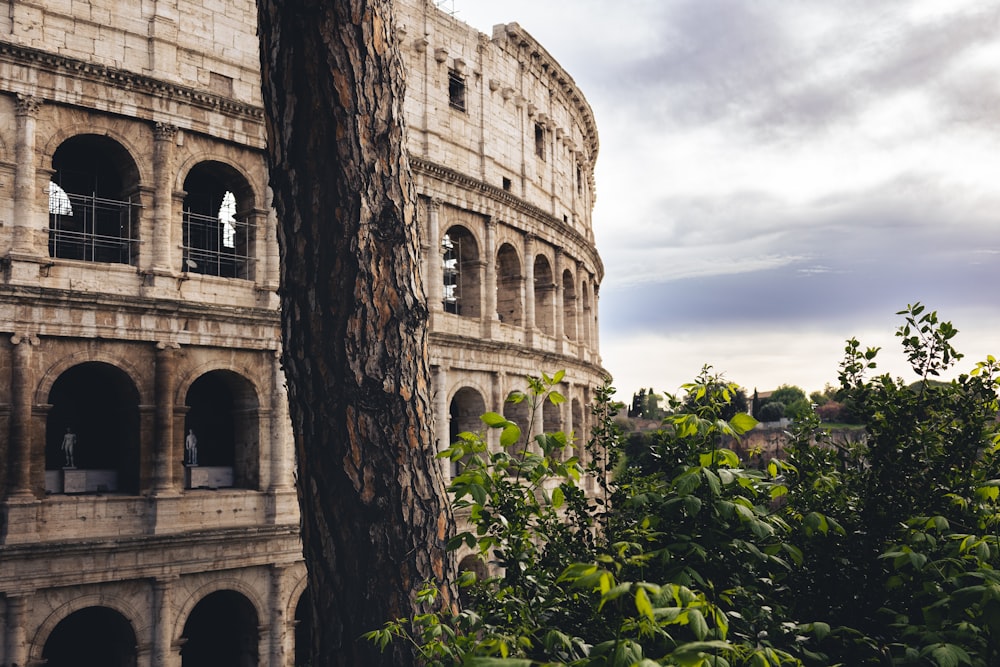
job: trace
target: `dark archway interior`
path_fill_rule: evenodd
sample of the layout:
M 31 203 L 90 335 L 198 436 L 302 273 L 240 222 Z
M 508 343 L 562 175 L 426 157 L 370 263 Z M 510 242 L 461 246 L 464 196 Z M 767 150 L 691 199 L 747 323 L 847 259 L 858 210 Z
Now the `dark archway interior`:
M 50 193 L 49 211 L 50 227 L 50 256 L 69 259 L 114 263 L 131 263 L 134 259 L 137 213 L 131 201 L 138 188 L 138 172 L 134 162 L 125 149 L 109 138 L 97 135 L 79 135 L 66 140 L 56 151 L 52 161 L 53 172 L 52 181 L 61 192 Z
M 195 606 L 185 624 L 183 634 L 184 642 L 181 649 L 182 667 L 255 667 L 258 663 L 258 618 L 252 604 L 241 594 L 231 591 L 218 591 L 208 595 Z
M 54 383 L 49 395 L 50 410 L 47 418 L 46 437 L 46 470 L 60 469 L 66 463 L 61 444 L 68 428 L 78 436 L 74 454 L 76 468 L 114 470 L 118 472 L 118 490 L 137 494 L 139 481 L 140 441 L 138 392 L 130 378 L 121 370 L 103 362 L 87 362 L 68 369 Z
M 104 607 L 90 607 L 76 612 L 63 619 L 54 629 L 46 641 L 42 654 L 46 667 L 136 667 L 137 643 L 135 634 L 129 622 L 117 611 Z
M 307 667 L 311 662 L 311 646 L 313 639 L 313 628 L 309 594 L 308 588 L 300 598 L 295 611 L 295 636 L 294 663 L 295 667 Z
M 250 260 L 252 241 L 252 229 L 247 222 L 247 214 L 253 207 L 252 191 L 242 176 L 231 167 L 222 163 L 210 161 L 201 163 L 192 168 L 185 180 L 183 240 L 184 252 L 183 271 L 233 278 L 252 278 L 252 264 Z
M 187 393 L 186 404 L 189 409 L 185 421 L 185 434 L 192 429 L 197 437 L 198 463 L 202 466 L 228 466 L 233 468 L 235 486 L 246 488 L 255 488 L 258 482 L 258 402 L 252 386 L 243 378 L 235 373 L 220 370 L 207 373 L 193 383 Z
M 187 404 L 190 408 L 185 421 L 185 435 L 192 429 L 197 437 L 199 465 L 207 466 L 230 466 L 234 465 L 235 440 L 234 398 L 230 386 L 223 374 L 213 372 L 200 377 L 192 385 L 187 394 Z

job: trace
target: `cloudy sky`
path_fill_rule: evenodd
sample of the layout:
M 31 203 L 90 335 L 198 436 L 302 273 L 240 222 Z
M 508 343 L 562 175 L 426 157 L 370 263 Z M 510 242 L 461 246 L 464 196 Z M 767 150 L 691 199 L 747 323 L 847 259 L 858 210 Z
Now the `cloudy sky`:
M 674 392 L 708 363 L 751 390 L 791 383 L 811 391 L 835 381 L 845 339 L 855 335 L 866 345 L 881 345 L 883 369 L 909 377 L 892 333 L 900 319 L 893 314 L 915 300 L 926 304 L 961 330 L 955 345 L 966 354 L 963 371 L 990 353 L 1000 355 L 1000 4 L 978 0 L 616 0 L 443 0 L 444 8 L 487 34 L 495 23 L 516 22 L 538 39 L 577 81 L 595 112 L 601 141 L 594 226 L 607 271 L 600 298 L 602 357 L 624 400 L 641 386 Z

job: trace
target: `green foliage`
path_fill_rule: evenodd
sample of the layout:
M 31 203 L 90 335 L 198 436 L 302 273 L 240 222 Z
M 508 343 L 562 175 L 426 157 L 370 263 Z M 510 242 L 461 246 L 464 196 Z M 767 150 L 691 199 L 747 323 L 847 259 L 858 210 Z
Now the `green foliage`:
M 943 384 L 928 381 L 961 357 L 951 346 L 954 329 L 917 304 L 902 312 L 907 323 L 898 330 L 906 356 L 921 379 L 914 388 L 885 375 L 866 380 L 879 352 L 848 340 L 838 397 L 851 401 L 867 423 L 867 442 L 849 447 L 832 442 L 814 415 L 805 415 L 795 424 L 785 461 L 769 461 L 763 470 L 747 469 L 727 445 L 757 423 L 747 413 L 729 413 L 737 388 L 706 368 L 685 390 L 688 401 L 655 432 L 625 444 L 615 426 L 611 387 L 596 390 L 595 425 L 581 459 L 580 444 L 561 433 L 540 435 L 528 442 L 519 427 L 496 413 L 485 414 L 483 433 L 463 433 L 443 456 L 468 462 L 449 488 L 456 510 L 468 527 L 452 539 L 451 547 L 490 562 L 494 574 L 482 580 L 468 573 L 459 581 L 468 600 L 461 611 L 429 612 L 393 622 L 367 636 L 374 642 L 410 641 L 428 665 L 623 667 L 666 665 L 743 666 L 1000 665 L 1000 441 L 996 420 L 999 365 L 991 356 L 968 374 Z M 543 401 L 558 401 L 560 374 L 530 378 L 527 391 L 514 397 L 536 407 Z M 419 601 L 431 609 L 436 586 L 428 584 Z M 502 447 L 491 451 L 485 431 L 498 431 Z M 598 492 L 583 493 L 585 483 Z

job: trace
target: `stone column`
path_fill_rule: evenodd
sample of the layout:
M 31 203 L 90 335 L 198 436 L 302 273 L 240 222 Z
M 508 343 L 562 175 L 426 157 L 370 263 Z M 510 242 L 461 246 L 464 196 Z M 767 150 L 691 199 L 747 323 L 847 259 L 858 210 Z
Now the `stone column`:
M 37 338 L 27 334 L 16 334 L 10 338 L 13 347 L 13 360 L 11 372 L 11 397 L 12 407 L 10 421 L 8 496 L 28 499 L 32 498 L 31 483 L 32 444 L 33 440 L 32 425 L 32 398 L 33 376 L 31 368 L 32 346 L 37 346 L 39 342 Z
M 260 661 L 262 665 L 268 665 L 272 667 L 285 667 L 291 664 L 294 659 L 294 649 L 292 644 L 294 621 L 294 614 L 290 618 L 286 613 L 288 606 L 288 580 L 289 566 L 281 564 L 273 564 L 270 571 L 270 598 L 269 605 L 270 619 L 269 638 L 270 648 L 269 659 Z
M 447 394 L 448 372 L 444 365 L 434 366 L 434 400 L 435 426 L 434 431 L 436 443 L 436 451 L 440 452 L 450 446 L 450 418 Z
M 267 211 L 265 222 L 266 228 L 265 235 L 265 265 L 262 279 L 265 289 L 277 291 L 280 281 L 280 261 L 277 237 L 277 228 L 278 222 L 276 212 L 273 206 L 273 192 L 268 185 L 266 192 L 265 207 Z
M 554 250 L 554 296 L 556 352 L 565 352 L 567 348 L 567 339 L 565 327 L 564 296 L 563 275 L 564 265 L 564 256 L 562 247 L 556 246 Z
M 26 667 L 28 658 L 28 650 L 25 627 L 24 628 L 27 597 L 22 595 L 7 595 L 5 599 L 6 607 L 5 647 L 6 665 L 13 667 Z
M 173 645 L 172 630 L 175 620 L 172 611 L 172 585 L 179 577 L 170 575 L 153 580 L 152 618 L 153 620 L 152 637 L 153 652 L 152 661 L 152 667 L 173 667 L 181 662 Z
M 592 322 L 592 337 L 590 346 L 593 353 L 593 358 L 600 364 L 599 345 L 599 285 L 595 283 L 593 291 Z
M 490 340 L 494 334 L 494 326 L 499 323 L 497 311 L 497 273 L 496 250 L 496 222 L 490 215 L 485 218 L 484 235 L 485 275 L 484 286 L 485 284 L 482 318 L 482 337 Z
M 491 374 L 491 394 L 489 398 L 490 403 L 488 409 L 502 415 L 504 411 L 505 397 L 503 390 L 506 383 L 506 373 L 503 371 L 493 371 Z M 500 430 L 490 428 L 487 432 L 487 440 L 490 451 L 500 451 Z
M 272 407 L 270 415 L 271 423 L 270 429 L 272 446 L 271 451 L 271 481 L 270 488 L 271 492 L 287 490 L 293 487 L 294 483 L 291 473 L 295 455 L 289 439 L 291 429 L 285 380 L 280 361 L 281 353 L 279 349 L 274 352 L 273 371 L 273 386 L 271 399 Z
M 175 475 L 173 469 L 176 457 L 174 453 L 175 433 L 174 428 L 176 356 L 180 346 L 175 342 L 161 342 L 156 344 L 154 379 L 155 423 L 154 466 L 154 494 L 159 495 L 175 493 L 174 483 Z M 180 440 L 185 436 L 181 433 Z
M 565 395 L 566 401 L 564 404 L 566 408 L 564 419 L 563 429 L 568 439 L 573 434 L 574 429 L 573 400 L 574 386 L 572 382 L 566 380 L 565 384 Z M 578 440 L 574 440 L 570 448 L 566 450 L 564 458 L 578 454 L 579 447 Z
M 524 283 L 525 325 L 525 329 L 527 333 L 526 342 L 530 342 L 530 337 L 535 329 L 535 290 L 534 267 L 534 255 L 535 235 L 528 233 L 524 237 L 525 279 Z
M 578 347 L 578 356 L 584 358 L 584 351 L 588 344 L 586 331 L 587 327 L 586 319 L 587 315 L 584 308 L 585 298 L 585 290 L 583 286 L 582 277 L 584 274 L 583 262 L 578 260 L 576 266 L 574 290 L 576 294 L 576 329 L 575 334 Z
M 174 268 L 171 253 L 171 239 L 173 192 L 173 149 L 177 127 L 169 123 L 157 122 L 154 127 L 153 166 L 154 189 L 153 200 L 152 269 L 154 273 L 169 275 Z
M 425 253 L 427 264 L 427 290 L 429 305 L 429 310 L 433 313 L 441 312 L 443 308 L 443 260 L 441 248 L 442 234 L 440 228 L 439 216 L 442 200 L 435 198 L 428 201 L 428 218 L 427 241 Z
M 14 203 L 12 216 L 13 234 L 13 253 L 23 255 L 39 255 L 36 238 L 45 230 L 39 229 L 36 219 L 37 204 L 41 193 L 36 192 L 37 163 L 35 142 L 38 111 L 42 102 L 41 98 L 18 94 L 15 103 L 15 154 Z

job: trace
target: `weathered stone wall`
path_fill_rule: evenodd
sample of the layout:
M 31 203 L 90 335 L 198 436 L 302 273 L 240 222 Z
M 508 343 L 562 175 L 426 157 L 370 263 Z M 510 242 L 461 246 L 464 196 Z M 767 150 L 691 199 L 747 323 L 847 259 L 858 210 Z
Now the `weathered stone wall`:
M 48 640 L 95 609 L 113 610 L 135 634 L 136 665 L 179 666 L 192 612 L 214 593 L 224 594 L 254 637 L 258 665 L 293 665 L 295 615 L 306 583 L 299 545 L 291 432 L 280 365 L 276 223 L 267 186 L 254 2 L 190 0 L 35 0 L 10 3 L 0 14 L 0 294 L 0 618 L 0 664 L 41 664 Z M 408 144 L 419 197 L 424 282 L 429 294 L 436 444 L 444 448 L 453 430 L 473 427 L 482 409 L 525 417 L 503 401 L 528 375 L 565 369 L 566 405 L 546 407 L 535 423 L 586 435 L 592 387 L 601 380 L 597 299 L 603 274 L 591 227 L 597 135 L 591 110 L 568 74 L 517 24 L 497 26 L 489 37 L 436 9 L 429 0 L 397 0 L 397 35 L 407 74 Z M 222 457 L 231 488 L 192 488 L 184 435 L 197 424 L 203 457 Z M 216 200 L 206 222 L 197 206 L 211 186 L 232 196 L 234 232 L 227 232 Z M 78 428 L 78 468 L 66 468 L 61 443 L 65 429 Z M 83 469 L 106 481 L 95 490 L 79 493 L 67 481 Z M 451 263 L 445 235 L 461 240 L 461 262 Z M 81 170 L 93 183 L 93 192 L 70 185 Z M 65 205 L 50 182 L 67 186 Z M 109 181 L 116 182 L 112 194 L 98 192 Z

